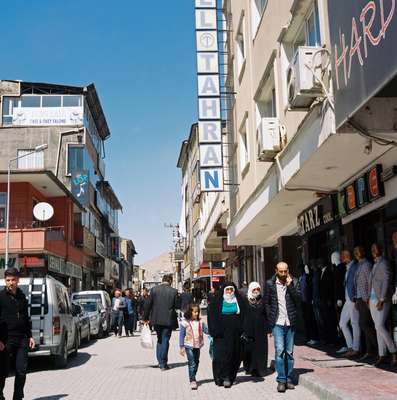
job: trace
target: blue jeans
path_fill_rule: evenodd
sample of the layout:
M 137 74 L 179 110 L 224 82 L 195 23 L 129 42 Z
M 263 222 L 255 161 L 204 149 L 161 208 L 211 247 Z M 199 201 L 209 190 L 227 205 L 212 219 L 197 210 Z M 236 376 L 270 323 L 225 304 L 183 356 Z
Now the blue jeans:
M 199 348 L 195 348 L 185 347 L 185 349 L 188 361 L 188 369 L 190 382 L 195 381 L 196 379 L 196 375 L 198 370 L 200 355 L 200 350 Z
M 113 309 L 112 314 L 112 331 L 113 329 L 115 335 L 123 336 L 122 335 L 122 328 L 124 324 L 124 313 L 121 311 L 114 311 Z
M 275 325 L 272 332 L 274 337 L 275 351 L 275 366 L 277 374 L 277 382 L 285 383 L 288 382 L 292 383 L 293 379 L 293 373 L 294 363 L 293 352 L 294 342 L 295 328 L 290 326 Z
M 156 325 L 154 328 L 157 334 L 157 340 L 156 355 L 158 363 L 160 368 L 164 368 L 168 363 L 169 339 L 170 340 L 172 332 L 172 328 L 171 327 Z

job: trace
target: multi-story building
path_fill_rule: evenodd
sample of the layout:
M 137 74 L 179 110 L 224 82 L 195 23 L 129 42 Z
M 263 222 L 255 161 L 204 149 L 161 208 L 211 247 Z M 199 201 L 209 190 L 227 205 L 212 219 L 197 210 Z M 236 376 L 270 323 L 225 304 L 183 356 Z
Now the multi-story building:
M 0 139 L 2 145 L 0 149 L 0 225 L 0 252 L 5 253 L 5 218 L 7 206 L 6 198 L 7 169 L 10 165 L 10 252 L 21 266 L 34 267 L 55 275 L 73 289 L 88 288 L 111 284 L 118 272 L 117 255 L 111 242 L 118 239 L 118 215 L 121 205 L 105 176 L 105 141 L 111 135 L 94 84 L 82 87 L 15 81 L 0 81 L 1 110 Z M 37 221 L 33 214 L 33 208 L 37 202 L 46 202 L 53 206 L 55 216 L 44 222 Z
M 183 250 L 185 254 L 183 274 L 183 281 L 195 282 L 195 287 L 200 287 L 205 291 L 209 289 L 211 277 L 214 282 L 219 282 L 225 275 L 225 264 L 229 257 L 227 242 L 228 196 L 227 192 L 213 193 L 205 193 L 200 190 L 199 173 L 198 128 L 198 123 L 191 125 L 189 138 L 182 143 L 177 166 L 182 171 L 182 211 L 180 225 L 180 232 L 185 242 Z M 226 151 L 224 157 L 228 158 Z
M 315 260 L 328 263 L 332 251 L 361 242 L 368 249 L 371 242 L 380 241 L 387 247 L 391 242 L 391 233 L 397 229 L 395 168 L 396 154 L 395 129 L 392 122 L 394 113 L 396 57 L 390 55 L 397 29 L 393 19 L 395 9 L 389 5 L 380 11 L 375 5 L 374 15 L 385 15 L 363 31 L 362 24 L 369 9 L 364 7 L 366 2 L 354 2 L 346 8 L 344 1 L 308 0 L 223 0 L 223 10 L 227 26 L 227 69 L 226 86 L 229 92 L 227 126 L 232 186 L 230 190 L 230 218 L 227 229 L 230 245 L 251 247 L 244 268 L 230 273 L 235 281 L 255 279 L 261 281 L 272 273 L 276 260 L 287 260 L 295 274 L 299 264 Z
M 137 268 L 140 268 L 134 264 L 134 258 L 137 253 L 133 241 L 129 239 L 121 238 L 120 241 L 120 288 L 124 289 L 128 287 L 129 288 L 135 288 L 137 285 L 138 273 Z

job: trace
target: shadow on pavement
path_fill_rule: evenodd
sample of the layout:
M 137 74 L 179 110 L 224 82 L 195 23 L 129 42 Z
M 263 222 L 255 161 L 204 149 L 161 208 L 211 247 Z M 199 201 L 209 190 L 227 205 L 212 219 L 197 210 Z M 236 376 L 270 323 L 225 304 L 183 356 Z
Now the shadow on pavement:
M 74 357 L 69 359 L 67 366 L 65 369 L 67 370 L 73 368 L 79 367 L 79 366 L 83 365 L 89 361 L 92 356 L 94 356 L 95 355 L 83 352 L 78 352 L 78 354 Z
M 34 398 L 33 400 L 59 400 L 69 396 L 68 394 L 61 394 L 57 395 L 47 396 Z

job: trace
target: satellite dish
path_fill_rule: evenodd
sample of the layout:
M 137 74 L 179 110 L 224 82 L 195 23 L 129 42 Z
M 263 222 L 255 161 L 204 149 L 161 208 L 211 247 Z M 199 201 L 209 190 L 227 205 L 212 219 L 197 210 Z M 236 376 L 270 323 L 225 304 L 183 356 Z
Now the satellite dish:
M 33 213 L 35 218 L 40 221 L 46 221 L 53 217 L 54 211 L 53 207 L 49 204 L 44 202 L 40 202 L 34 206 Z

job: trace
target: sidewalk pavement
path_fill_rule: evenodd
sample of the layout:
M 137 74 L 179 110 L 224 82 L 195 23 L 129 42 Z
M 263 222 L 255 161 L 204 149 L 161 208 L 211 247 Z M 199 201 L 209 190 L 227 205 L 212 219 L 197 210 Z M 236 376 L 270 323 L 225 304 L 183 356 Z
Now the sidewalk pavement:
M 321 399 L 330 400 L 393 400 L 397 399 L 397 369 L 393 369 L 385 370 L 374 367 L 368 364 L 359 363 L 348 359 L 332 356 L 332 351 L 328 352 L 307 346 L 295 346 L 295 365 L 299 378 L 299 383 L 315 394 Z M 274 352 L 272 343 L 269 339 L 270 358 L 274 357 Z
M 54 370 L 49 368 L 48 360 L 32 360 L 31 370 L 28 374 L 24 400 L 113 400 L 122 399 L 145 400 L 233 400 L 276 399 L 291 400 L 295 399 L 314 400 L 319 398 L 301 385 L 283 394 L 277 393 L 276 389 L 275 374 L 267 376 L 263 379 L 253 379 L 240 371 L 236 385 L 229 389 L 218 387 L 213 383 L 211 364 L 207 345 L 203 348 L 198 375 L 199 387 L 197 391 L 190 391 L 186 358 L 179 355 L 178 336 L 179 332 L 173 332 L 168 360 L 172 370 L 163 372 L 156 366 L 155 349 L 142 349 L 138 336 L 120 339 L 113 336 L 108 338 L 92 342 L 80 349 L 77 357 L 71 358 L 67 368 L 63 370 Z M 8 378 L 6 385 L 6 400 L 12 399 L 13 378 Z

